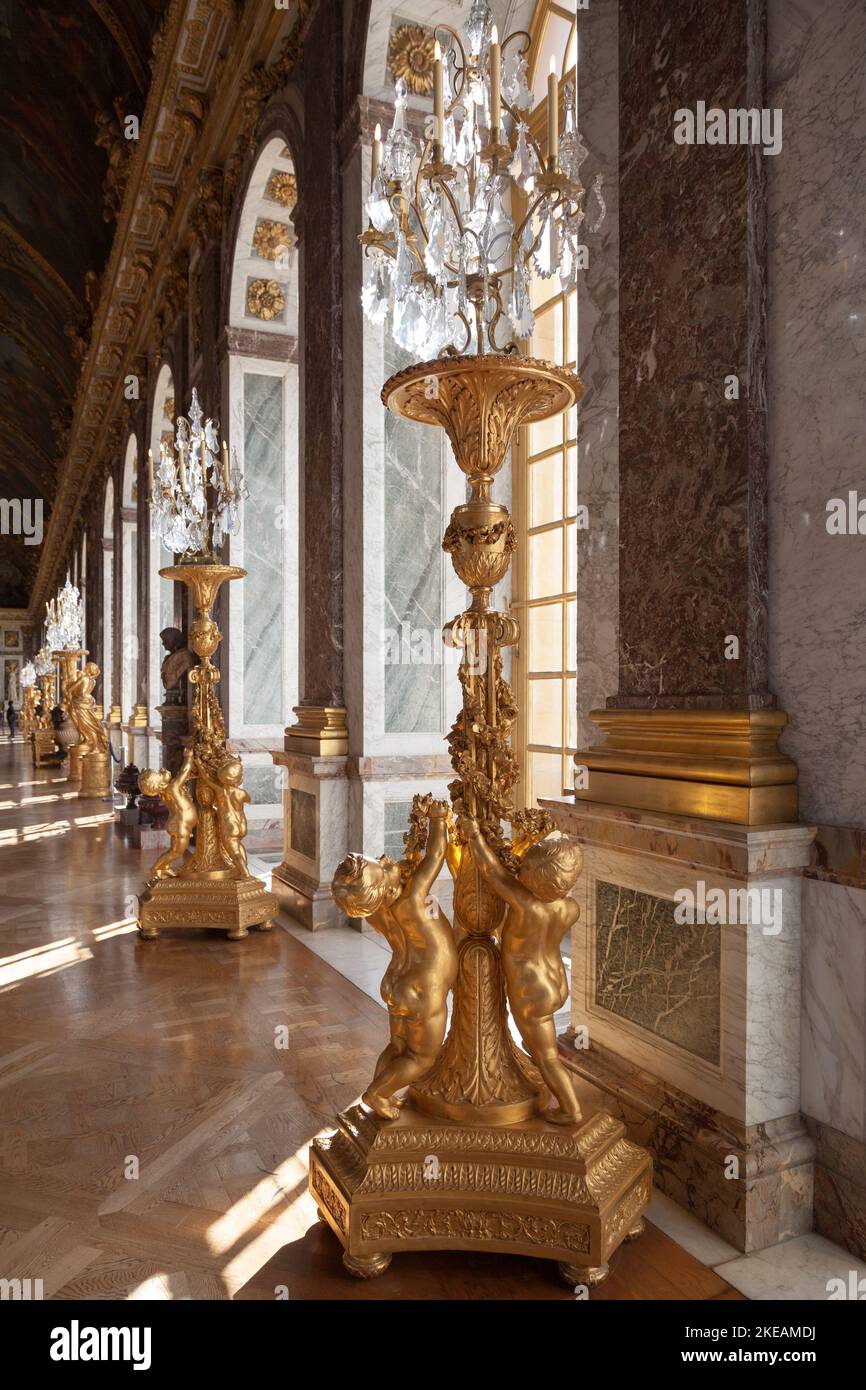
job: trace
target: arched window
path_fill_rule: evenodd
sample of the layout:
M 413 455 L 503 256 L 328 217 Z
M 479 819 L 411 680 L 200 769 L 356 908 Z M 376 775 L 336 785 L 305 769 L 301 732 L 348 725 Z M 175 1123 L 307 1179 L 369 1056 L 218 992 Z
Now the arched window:
M 121 704 L 123 719 L 130 720 L 137 700 L 138 678 L 138 633 L 137 616 L 138 604 L 137 559 L 138 540 L 136 519 L 138 446 L 135 435 L 131 435 L 127 443 L 122 479 L 121 506 L 121 672 Z
M 114 696 L 113 686 L 114 610 L 114 490 L 113 479 L 109 477 L 106 484 L 103 512 L 102 537 L 102 631 L 103 635 L 102 656 L 102 699 L 106 718 L 110 717 Z
M 573 784 L 573 755 L 576 750 L 577 602 L 577 408 L 567 414 L 525 429 L 515 451 L 513 488 L 514 516 L 520 540 L 514 574 L 514 605 L 519 611 L 522 635 L 514 666 L 515 685 L 520 711 L 517 732 L 522 772 L 522 804 L 533 805 L 539 797 L 558 797 Z M 537 100 L 531 124 L 542 143 L 547 116 L 546 88 L 552 54 L 561 80 L 574 72 L 577 49 L 576 16 L 565 5 L 542 0 L 533 16 L 530 84 Z M 557 276 L 545 281 L 536 276 L 531 289 L 536 326 L 529 346 L 530 355 L 574 367 L 577 361 L 577 290 L 564 295 Z
M 242 468 L 249 495 L 244 501 L 240 533 L 229 540 L 230 561 L 249 571 L 243 583 L 229 586 L 228 723 L 230 736 L 261 741 L 261 756 L 248 754 L 246 784 L 253 799 L 252 818 L 280 800 L 268 749 L 293 720 L 292 709 L 298 702 L 299 373 L 298 362 L 298 253 L 292 216 L 299 196 L 291 153 L 282 135 L 268 139 L 256 159 L 242 206 L 235 243 L 229 306 L 228 417 L 222 429 Z

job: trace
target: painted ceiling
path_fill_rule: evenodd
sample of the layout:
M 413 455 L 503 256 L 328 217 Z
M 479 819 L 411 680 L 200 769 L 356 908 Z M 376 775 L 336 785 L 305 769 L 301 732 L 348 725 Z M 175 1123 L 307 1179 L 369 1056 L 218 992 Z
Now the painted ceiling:
M 151 74 L 152 39 L 169 0 L 28 0 L 0 0 L 0 41 L 4 54 L 4 79 L 0 92 L 0 491 L 0 499 L 42 498 L 46 527 L 86 334 L 113 236 L 113 213 L 104 196 L 127 152 L 120 144 L 125 114 L 142 115 Z M 39 545 L 25 545 L 21 537 L 0 534 L 0 607 L 25 606 L 39 559 Z

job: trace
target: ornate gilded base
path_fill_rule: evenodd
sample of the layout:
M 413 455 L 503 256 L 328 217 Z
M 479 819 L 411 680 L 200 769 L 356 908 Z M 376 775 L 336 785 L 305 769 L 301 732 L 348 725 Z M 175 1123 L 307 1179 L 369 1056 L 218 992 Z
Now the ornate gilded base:
M 652 1166 L 649 1154 L 626 1139 L 624 1124 L 601 1111 L 573 1130 L 535 1119 L 504 1127 L 452 1124 L 404 1106 L 397 1121 L 383 1121 L 359 1104 L 338 1115 L 336 1133 L 312 1142 L 310 1154 L 310 1190 L 321 1214 L 343 1244 L 346 1269 L 365 1278 L 382 1271 L 395 1251 L 422 1250 L 496 1251 L 552 1259 L 590 1284 L 604 1275 L 609 1258 L 627 1236 L 640 1234 L 642 1215 L 650 1201 Z
M 108 753 L 92 752 L 81 758 L 81 783 L 78 795 L 83 798 L 104 798 L 110 794 L 110 757 Z
M 33 732 L 32 740 L 34 766 L 38 768 L 50 764 L 57 764 L 61 762 L 63 755 L 57 748 L 52 730 L 38 729 Z
M 278 909 L 277 900 L 257 878 L 204 880 L 170 877 L 153 880 L 149 883 L 140 901 L 138 924 L 143 939 L 155 939 L 162 928 L 213 928 L 227 930 L 229 939 L 238 940 L 247 936 L 249 927 L 255 926 L 264 931 L 272 929 Z
M 70 748 L 68 754 L 69 762 L 68 781 L 80 781 L 82 774 L 82 744 L 75 744 Z

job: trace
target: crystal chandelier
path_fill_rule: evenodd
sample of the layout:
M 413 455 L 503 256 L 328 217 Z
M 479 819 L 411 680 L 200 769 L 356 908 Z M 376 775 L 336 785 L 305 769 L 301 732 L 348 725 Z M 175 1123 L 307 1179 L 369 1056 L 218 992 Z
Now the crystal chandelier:
M 35 657 L 34 662 L 36 676 L 42 678 L 52 673 L 54 668 L 54 664 L 51 650 L 47 645 L 42 647 Z
M 55 598 L 46 603 L 46 642 L 51 651 L 68 650 L 77 650 L 80 646 L 83 627 L 82 599 L 78 588 L 71 584 L 68 572 L 66 582 Z
M 37 672 L 33 661 L 28 661 L 23 667 L 21 671 L 21 683 L 23 688 L 29 688 L 35 685 L 37 677 Z
M 512 341 L 499 342 L 504 319 L 516 339 L 527 339 L 535 327 L 528 286 L 534 273 L 546 280 L 558 274 L 564 293 L 576 286 L 583 251 L 577 237 L 592 202 L 588 231 L 597 232 L 606 213 L 598 173 L 588 199 L 578 171 L 588 154 L 577 131 L 576 83 L 565 85 L 562 134 L 559 125 L 559 88 L 552 61 L 548 87 L 547 156 L 531 133 L 528 122 L 533 99 L 527 83 L 530 34 L 516 30 L 500 44 L 488 0 L 474 0 L 463 37 L 448 25 L 436 25 L 432 134 L 420 152 L 406 124 L 407 86 L 397 81 L 394 123 L 383 146 L 378 126 L 374 142 L 372 187 L 366 206 L 370 225 L 360 238 L 367 259 L 361 303 L 371 323 L 382 324 L 390 313 L 393 336 L 400 346 L 423 359 L 445 352 L 515 351 Z M 517 221 L 515 191 L 527 208 Z M 503 303 L 507 279 L 512 292 Z
M 152 450 L 148 451 L 149 492 L 151 504 L 151 535 L 160 540 L 165 549 L 188 560 L 212 560 L 228 535 L 238 534 L 240 522 L 240 503 L 248 494 L 233 448 L 230 462 L 226 441 L 219 450 L 218 423 L 204 417 L 194 388 L 188 419 L 181 416 L 176 419 L 174 447 L 162 440 L 160 444 L 158 465 L 155 470 Z M 212 491 L 212 506 L 208 508 L 208 486 Z

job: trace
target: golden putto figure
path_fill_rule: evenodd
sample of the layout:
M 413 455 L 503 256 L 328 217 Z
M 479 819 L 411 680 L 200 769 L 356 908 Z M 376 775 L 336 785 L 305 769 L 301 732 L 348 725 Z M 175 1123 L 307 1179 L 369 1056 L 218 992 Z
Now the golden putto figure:
M 458 958 L 450 923 L 429 893 L 446 860 L 449 806 L 428 796 L 414 798 L 413 813 L 417 839 L 421 839 L 421 820 L 425 815 L 429 822 L 424 853 L 417 849 L 398 864 L 385 855 L 376 860 L 352 853 L 339 867 L 333 881 L 333 896 L 349 917 L 364 918 L 387 939 L 393 958 L 382 980 L 381 993 L 390 1014 L 390 1042 L 378 1059 L 373 1079 L 361 1099 L 381 1118 L 397 1118 L 400 1103 L 394 1100 L 395 1093 L 421 1079 L 433 1066 L 444 1038 L 447 1021 L 447 998 L 457 976 Z

